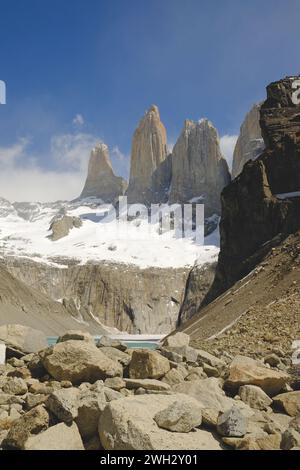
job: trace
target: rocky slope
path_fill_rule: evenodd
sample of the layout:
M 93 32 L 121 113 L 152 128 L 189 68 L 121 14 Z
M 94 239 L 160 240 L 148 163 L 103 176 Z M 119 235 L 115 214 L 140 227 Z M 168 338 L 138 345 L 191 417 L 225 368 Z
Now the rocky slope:
M 60 338 L 54 346 L 29 354 L 20 348 L 0 368 L 0 448 L 6 450 L 217 450 L 223 449 L 264 450 L 294 449 L 300 446 L 299 414 L 300 410 L 300 392 L 292 385 L 292 378 L 289 374 L 289 360 L 282 356 L 277 363 L 270 364 L 270 357 L 256 360 L 240 355 L 233 358 L 224 354 L 213 355 L 203 350 L 193 348 L 189 345 L 190 337 L 180 332 L 170 337 L 155 351 L 140 349 L 131 350 L 121 343 L 103 336 L 96 346 L 92 337 L 79 331 L 70 331 Z M 15 327 L 5 337 L 5 341 L 13 343 Z M 26 330 L 26 337 L 36 337 L 38 331 L 31 335 Z
M 152 191 L 158 192 L 168 184 L 169 179 L 170 165 L 165 161 L 167 157 L 167 137 L 166 130 L 160 119 L 159 111 L 157 106 L 152 105 L 141 120 L 134 134 L 132 142 L 130 176 L 128 188 L 126 193 L 129 203 L 135 203 L 148 204 L 152 199 Z
M 114 202 L 119 196 L 124 194 L 127 184 L 123 178 L 115 176 L 114 174 L 109 156 L 109 151 L 107 145 L 100 143 L 92 150 L 88 167 L 88 175 L 82 192 L 80 198 L 84 198 L 93 197 L 98 198 L 107 203 Z
M 262 155 L 254 161 L 248 161 L 240 175 L 222 191 L 222 215 L 220 225 L 221 247 L 215 280 L 205 302 L 210 302 L 240 279 L 247 275 L 258 263 L 272 245 L 299 229 L 300 223 L 300 134 L 299 117 L 300 106 L 292 103 L 292 83 L 295 78 L 289 77 L 271 84 L 267 88 L 267 99 L 261 107 L 261 126 L 266 148 Z
M 218 133 L 211 123 L 207 119 L 203 119 L 197 122 L 186 120 L 182 131 L 174 147 L 172 154 L 172 182 L 171 180 L 169 203 L 179 203 L 186 202 L 197 198 L 199 202 L 205 204 L 205 215 L 209 216 L 215 213 L 220 214 L 220 194 L 222 190 L 230 181 L 230 176 L 226 160 L 222 157 L 220 149 Z
M 233 156 L 232 177 L 234 178 L 238 176 L 241 172 L 245 163 L 249 160 L 254 160 L 262 153 L 265 147 L 261 132 L 260 123 L 260 110 L 261 104 L 255 104 L 248 113 L 240 129 L 240 133 L 235 147 Z
M 277 348 L 285 356 L 291 358 L 293 342 L 300 340 L 300 232 L 289 236 L 281 243 L 277 242 L 275 247 L 268 249 L 260 263 L 245 277 L 236 283 L 228 290 L 204 308 L 199 309 L 196 315 L 180 328 L 181 330 L 190 335 L 193 345 L 204 348 L 211 352 L 222 351 L 233 355 L 241 353 L 257 358 L 270 354 Z
M 69 305 L 64 305 L 47 296 L 39 284 L 34 284 L 31 286 L 21 281 L 8 272 L 2 264 L 0 267 L 0 325 L 4 325 L 8 323 L 20 323 L 29 327 L 39 329 L 49 335 L 57 335 L 69 329 L 77 328 L 81 321 L 79 313 Z M 100 334 L 111 330 L 90 317 L 89 322 L 84 325 L 87 330 L 96 334 Z

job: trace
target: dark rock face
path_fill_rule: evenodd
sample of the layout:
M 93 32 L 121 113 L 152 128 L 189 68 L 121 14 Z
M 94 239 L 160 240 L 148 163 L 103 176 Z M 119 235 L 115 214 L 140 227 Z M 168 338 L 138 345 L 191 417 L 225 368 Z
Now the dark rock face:
M 241 174 L 224 189 L 221 196 L 222 206 L 222 214 L 220 226 L 221 240 L 221 247 L 215 280 L 204 302 L 207 304 L 252 270 L 269 248 L 290 234 L 295 232 L 300 226 L 300 195 L 278 196 L 284 193 L 291 193 L 300 191 L 300 105 L 295 105 L 292 101 L 292 83 L 297 78 L 287 78 L 271 84 L 267 88 L 267 99 L 261 107 L 260 122 L 266 149 L 257 160 L 247 162 Z
M 235 147 L 233 156 L 232 177 L 234 178 L 240 174 L 245 163 L 249 160 L 255 160 L 263 151 L 265 147 L 261 132 L 260 123 L 260 104 L 255 104 L 247 114 L 244 121 L 241 126 L 239 136 Z

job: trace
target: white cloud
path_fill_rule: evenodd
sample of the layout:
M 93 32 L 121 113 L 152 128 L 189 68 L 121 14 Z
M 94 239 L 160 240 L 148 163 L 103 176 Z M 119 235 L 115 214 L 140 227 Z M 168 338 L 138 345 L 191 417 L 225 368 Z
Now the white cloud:
M 226 159 L 230 170 L 231 172 L 232 166 L 233 156 L 234 150 L 238 137 L 237 135 L 225 135 L 220 138 L 220 143 L 221 151 L 223 155 Z
M 77 172 L 72 173 L 68 172 L 46 171 L 40 168 L 12 168 L 0 172 L 0 195 L 11 201 L 34 201 L 47 202 L 59 200 L 69 200 L 79 196 L 83 186 L 84 181 L 84 177 L 81 173 Z
M 82 133 L 75 134 L 65 134 L 54 136 L 51 140 L 51 152 L 52 156 L 61 167 L 81 171 L 85 171 L 91 150 L 99 140 L 98 138 L 90 134 Z
M 23 138 L 16 143 L 9 147 L 0 147 L 0 169 L 11 167 L 15 165 L 17 160 L 24 155 L 27 147 L 29 143 L 29 139 Z
M 62 199 L 72 200 L 80 194 L 85 181 L 90 153 L 92 149 L 100 139 L 92 134 L 79 132 L 73 133 L 56 135 L 51 138 L 49 153 L 38 156 L 32 153 L 29 140 L 24 138 L 8 147 L 0 147 L 0 196 L 12 201 L 34 201 L 49 202 Z M 110 151 L 115 174 L 127 177 L 130 158 L 121 151 L 117 145 Z M 56 169 L 51 170 L 40 167 L 39 161 L 46 161 Z
M 53 170 L 44 169 L 39 166 L 37 157 L 31 154 L 28 139 L 22 139 L 9 147 L 0 147 L 0 196 L 4 197 L 12 201 L 39 201 L 44 202 L 62 199 L 72 199 L 76 197 L 80 194 L 85 180 L 90 151 L 98 140 L 94 135 L 80 133 L 78 134 L 67 134 L 54 136 L 51 140 L 49 154 L 43 156 L 43 160 L 56 164 L 57 169 Z
M 84 120 L 83 116 L 80 114 L 76 114 L 72 121 L 72 122 L 74 125 L 79 127 L 83 126 L 85 121 Z

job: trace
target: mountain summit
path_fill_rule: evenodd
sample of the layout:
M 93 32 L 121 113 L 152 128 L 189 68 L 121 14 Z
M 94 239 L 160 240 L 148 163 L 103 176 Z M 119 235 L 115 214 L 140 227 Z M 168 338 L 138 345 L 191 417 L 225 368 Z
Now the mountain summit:
M 112 202 L 119 196 L 123 194 L 126 188 L 126 182 L 123 178 L 118 177 L 114 174 L 109 155 L 109 150 L 107 145 L 103 143 L 98 143 L 93 149 L 91 153 L 88 168 L 88 173 L 84 188 L 81 194 L 80 198 L 89 197 L 94 197 L 99 198 L 108 203 Z
M 148 203 L 151 199 L 151 195 L 153 183 L 153 178 L 155 178 L 155 173 L 160 166 L 165 160 L 167 156 L 167 135 L 165 127 L 161 121 L 158 106 L 152 105 L 143 117 L 134 133 L 132 142 L 131 159 L 130 176 L 127 194 L 129 203 Z

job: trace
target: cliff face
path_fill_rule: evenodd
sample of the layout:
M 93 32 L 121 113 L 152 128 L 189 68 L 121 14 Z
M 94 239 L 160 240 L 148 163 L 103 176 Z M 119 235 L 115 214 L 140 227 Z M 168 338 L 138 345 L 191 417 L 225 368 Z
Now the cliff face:
M 220 194 L 222 190 L 230 181 L 230 176 L 226 160 L 222 156 L 220 150 L 218 132 L 208 120 L 204 119 L 198 122 L 186 120 L 182 131 L 174 147 L 172 157 L 172 177 L 169 203 L 186 202 L 196 197 L 203 201 L 205 205 L 206 217 L 215 213 L 220 213 Z
M 125 180 L 123 178 L 115 176 L 114 174 L 109 156 L 109 151 L 107 145 L 100 143 L 92 150 L 89 162 L 87 179 L 80 197 L 82 198 L 87 197 L 94 197 L 102 199 L 106 203 L 114 202 L 120 195 L 124 194 L 127 185 Z
M 168 183 L 170 167 L 167 163 L 164 165 L 167 155 L 167 137 L 166 130 L 160 119 L 160 115 L 157 106 L 152 105 L 140 122 L 134 134 L 132 142 L 130 176 L 128 188 L 126 193 L 129 203 L 147 203 L 151 202 L 152 196 L 152 191 L 158 192 Z
M 17 276 L 13 276 L 6 268 L 3 264 L 0 264 L 0 325 L 11 324 L 22 324 L 42 331 L 49 335 L 59 335 L 70 329 L 78 329 L 81 318 L 74 308 L 56 301 L 49 297 L 39 284 L 33 282 L 30 287 L 26 282 L 22 282 Z M 104 334 L 109 332 L 109 329 L 97 322 L 91 316 L 88 323 L 81 324 L 81 328 L 95 334 Z
M 266 148 L 262 155 L 256 160 L 247 162 L 241 174 L 228 186 L 222 191 L 222 214 L 220 226 L 221 242 L 221 247 L 215 280 L 211 289 L 206 298 L 206 303 L 211 301 L 251 271 L 270 248 L 290 234 L 295 232 L 300 227 L 300 106 L 292 103 L 292 83 L 295 79 L 289 77 L 271 84 L 267 88 L 267 99 L 261 107 L 260 123 Z
M 246 161 L 255 159 L 264 151 L 264 143 L 261 132 L 259 120 L 260 120 L 260 104 L 255 104 L 246 116 L 244 121 L 240 129 L 240 133 L 234 150 L 232 172 L 233 179 L 240 174 Z
M 104 324 L 109 327 L 130 333 L 169 333 L 176 325 L 188 274 L 188 269 L 149 268 L 143 269 L 130 265 L 111 263 L 76 265 L 71 264 L 65 268 L 59 268 L 23 259 L 11 258 L 6 260 L 6 267 L 13 276 L 30 288 L 37 285 L 41 293 L 53 301 L 59 299 L 61 303 L 56 302 L 58 309 L 72 311 L 80 324 L 76 326 L 85 329 L 91 325 Z M 62 322 L 65 321 L 62 315 Z

